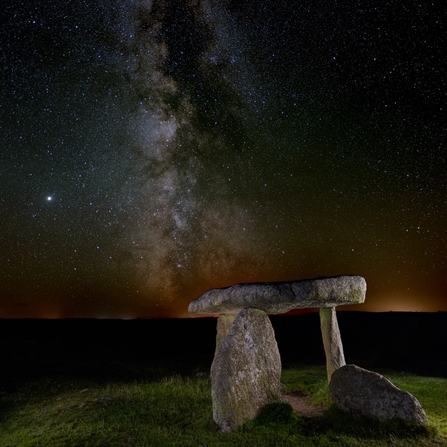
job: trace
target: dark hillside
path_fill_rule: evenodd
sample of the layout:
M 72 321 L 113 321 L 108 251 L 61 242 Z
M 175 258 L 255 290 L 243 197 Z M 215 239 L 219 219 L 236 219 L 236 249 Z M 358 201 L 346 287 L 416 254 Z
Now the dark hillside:
M 214 354 L 216 322 L 214 318 L 193 319 L 107 320 L 0 320 L 0 389 L 8 388 L 18 382 L 44 376 L 53 377 L 84 377 L 89 380 L 125 380 L 150 379 L 154 374 L 163 375 L 176 373 L 189 374 L 209 370 Z M 382 313 L 338 312 L 338 319 L 347 362 L 371 369 L 386 368 L 447 377 L 447 313 Z M 302 364 L 321 364 L 325 361 L 319 325 L 319 313 L 297 315 L 271 316 L 284 367 Z

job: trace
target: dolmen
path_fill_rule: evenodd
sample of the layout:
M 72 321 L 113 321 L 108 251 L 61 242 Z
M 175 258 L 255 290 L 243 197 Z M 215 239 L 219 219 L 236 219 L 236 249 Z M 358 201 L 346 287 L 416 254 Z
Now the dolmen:
M 285 313 L 293 309 L 320 308 L 320 323 L 326 359 L 328 382 L 335 371 L 346 364 L 335 309 L 339 305 L 364 303 L 366 291 L 366 280 L 359 276 L 339 276 L 289 282 L 236 284 L 230 287 L 210 290 L 197 299 L 191 302 L 188 309 L 190 313 L 205 314 L 219 314 L 217 325 L 216 348 L 211 370 L 211 389 L 214 420 L 224 433 L 231 432 L 248 420 L 254 419 L 265 405 L 281 401 L 281 362 L 273 328 L 267 315 Z

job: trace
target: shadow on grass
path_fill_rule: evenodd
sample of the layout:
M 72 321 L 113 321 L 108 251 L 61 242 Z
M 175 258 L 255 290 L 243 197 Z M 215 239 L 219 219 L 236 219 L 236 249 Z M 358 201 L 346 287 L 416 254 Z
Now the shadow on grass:
M 256 434 L 268 435 L 274 432 L 279 438 L 288 439 L 307 439 L 309 445 L 320 442 L 324 437 L 330 445 L 335 442 L 349 442 L 354 439 L 361 443 L 363 439 L 369 445 L 376 442 L 380 445 L 387 445 L 392 440 L 396 441 L 398 445 L 404 445 L 412 439 L 411 445 L 416 445 L 420 441 L 425 445 L 422 440 L 436 437 L 432 428 L 411 424 L 398 420 L 394 420 L 387 422 L 376 421 L 365 417 L 354 414 L 343 413 L 334 406 L 327 409 L 322 416 L 305 418 L 298 415 L 288 403 L 274 403 L 266 406 L 255 420 L 249 421 L 240 428 L 239 432 L 251 435 Z
M 332 404 L 324 413 L 322 417 L 318 418 L 306 419 L 304 428 L 307 434 L 311 435 L 331 432 L 356 438 L 380 440 L 388 440 L 393 438 L 402 440 L 411 438 L 413 439 L 430 437 L 434 435 L 433 430 L 429 427 L 410 423 L 397 419 L 384 422 L 368 418 L 359 414 L 342 412 Z
M 254 422 L 255 425 L 264 426 L 274 424 L 301 424 L 301 420 L 297 414 L 293 409 L 289 403 L 273 403 L 265 406 L 261 411 L 259 415 Z

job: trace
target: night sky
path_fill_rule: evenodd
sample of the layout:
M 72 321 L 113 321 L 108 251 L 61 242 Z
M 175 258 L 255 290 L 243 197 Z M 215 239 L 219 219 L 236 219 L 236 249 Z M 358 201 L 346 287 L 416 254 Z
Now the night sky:
M 447 156 L 446 77 L 444 69 L 445 25 L 441 7 L 429 1 L 234 0 L 153 1 L 149 0 L 11 0 L 2 5 L 0 52 L 1 68 L 0 135 L 0 317 L 79 318 L 187 317 L 187 304 L 208 289 L 240 282 L 293 280 L 354 273 L 365 277 L 368 285 L 366 303 L 346 310 L 389 311 L 447 311 Z

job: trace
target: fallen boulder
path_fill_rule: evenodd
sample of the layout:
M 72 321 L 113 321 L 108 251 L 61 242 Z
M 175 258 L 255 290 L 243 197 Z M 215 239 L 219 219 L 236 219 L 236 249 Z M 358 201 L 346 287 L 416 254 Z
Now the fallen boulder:
M 288 282 L 268 283 L 251 283 L 237 284 L 226 288 L 210 289 L 199 298 L 190 303 L 188 309 L 190 313 L 209 314 L 237 314 L 242 308 L 257 308 L 269 313 L 284 313 L 297 308 L 327 308 L 342 305 L 364 303 L 366 291 L 366 282 L 364 278 L 357 276 L 339 276 L 335 277 Z
M 418 400 L 411 394 L 398 388 L 387 379 L 381 375 L 377 373 L 363 369 L 355 365 L 346 365 L 333 372 L 329 386 L 331 395 L 335 404 L 340 410 L 348 412 L 357 412 L 363 415 L 383 421 L 397 418 L 411 423 L 424 424 L 428 422 L 426 415 Z
M 280 387 L 281 363 L 278 347 L 275 338 L 273 328 L 267 315 L 263 311 L 256 309 L 243 309 L 237 316 L 230 329 L 229 333 L 216 349 L 215 355 L 211 368 L 211 389 L 213 405 L 213 416 L 214 420 L 224 433 L 229 433 L 248 420 L 255 418 L 263 407 L 268 404 L 281 401 Z

